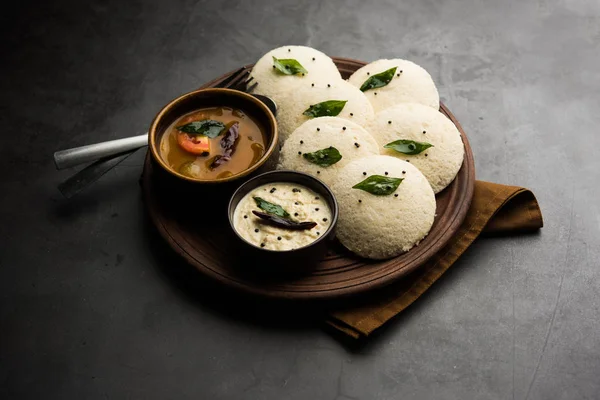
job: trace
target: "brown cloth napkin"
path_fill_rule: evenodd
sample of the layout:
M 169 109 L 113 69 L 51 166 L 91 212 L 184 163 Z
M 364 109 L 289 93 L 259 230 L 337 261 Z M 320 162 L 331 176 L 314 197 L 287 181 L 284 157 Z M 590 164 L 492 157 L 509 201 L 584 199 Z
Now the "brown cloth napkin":
M 400 313 L 418 298 L 437 280 L 448 270 L 481 233 L 501 235 L 531 232 L 540 229 L 543 225 L 542 215 L 536 199 L 532 192 L 520 187 L 508 186 L 482 181 L 476 181 L 472 203 L 465 219 L 458 232 L 445 247 L 417 271 L 399 282 L 354 301 L 344 308 L 331 311 L 325 322 L 333 328 L 355 339 L 366 337 Z

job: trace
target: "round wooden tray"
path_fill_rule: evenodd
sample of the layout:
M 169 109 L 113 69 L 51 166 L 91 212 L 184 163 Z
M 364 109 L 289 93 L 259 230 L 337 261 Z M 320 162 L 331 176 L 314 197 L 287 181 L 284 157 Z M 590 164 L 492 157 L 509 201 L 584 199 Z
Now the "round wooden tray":
M 142 179 L 144 200 L 152 221 L 162 236 L 174 250 L 202 273 L 224 284 L 246 292 L 269 297 L 302 300 L 329 299 L 361 293 L 387 285 L 418 268 L 443 247 L 459 228 L 465 217 L 472 199 L 475 177 L 473 154 L 467 138 L 461 126 L 449 110 L 441 103 L 440 109 L 457 127 L 461 134 L 465 149 L 464 162 L 454 181 L 443 191 L 436 196 L 437 204 L 436 218 L 429 234 L 420 244 L 406 253 L 395 258 L 383 261 L 364 260 L 354 255 L 335 242 L 325 258 L 310 272 L 305 275 L 283 278 L 268 276 L 258 273 L 251 259 L 241 262 L 236 259 L 226 230 L 230 229 L 224 217 L 221 227 L 204 226 L 196 221 L 192 224 L 187 218 L 179 217 L 157 189 L 157 170 L 148 154 Z M 333 58 L 343 77 L 347 77 L 366 63 L 343 58 Z M 202 86 L 202 88 L 213 87 L 229 76 L 231 72 Z

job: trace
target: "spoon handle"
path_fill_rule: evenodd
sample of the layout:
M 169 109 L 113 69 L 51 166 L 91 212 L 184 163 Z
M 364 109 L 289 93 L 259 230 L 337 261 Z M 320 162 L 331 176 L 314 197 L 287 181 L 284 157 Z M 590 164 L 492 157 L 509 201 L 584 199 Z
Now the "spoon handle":
M 54 153 L 54 161 L 57 169 L 62 169 L 70 167 L 123 153 L 148 145 L 148 133 L 142 135 L 126 138 L 103 142 L 79 147 L 65 150 L 58 151 Z

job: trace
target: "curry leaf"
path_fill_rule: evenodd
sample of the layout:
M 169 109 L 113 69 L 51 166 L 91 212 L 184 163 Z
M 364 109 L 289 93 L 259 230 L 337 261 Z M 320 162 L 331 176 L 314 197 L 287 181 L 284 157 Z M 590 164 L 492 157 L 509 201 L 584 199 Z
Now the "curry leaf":
M 387 70 L 377 74 L 371 76 L 364 82 L 360 88 L 360 90 L 364 92 L 364 91 L 381 87 L 386 86 L 393 78 L 396 71 L 397 67 L 394 67 Z
M 273 64 L 276 69 L 282 73 L 286 75 L 295 75 L 301 73 L 305 74 L 309 72 L 295 59 L 278 59 L 273 56 Z
M 225 126 L 222 122 L 213 120 L 207 120 L 194 121 L 181 126 L 175 127 L 180 131 L 190 134 L 200 134 L 212 138 L 218 137 L 225 128 Z
M 276 204 L 268 202 L 260 197 L 253 197 L 258 207 L 263 210 L 270 214 L 272 214 L 283 218 L 287 218 L 291 215 L 280 206 Z
M 323 167 L 327 167 L 332 165 L 338 162 L 342 159 L 342 156 L 338 150 L 334 147 L 330 146 L 329 148 L 325 148 L 311 153 L 304 153 L 303 156 L 306 160 L 312 163 Z
M 395 178 L 379 175 L 372 175 L 367 178 L 361 182 L 353 186 L 354 189 L 359 189 L 378 196 L 385 195 L 389 195 L 393 193 L 398 187 L 403 180 L 403 178 Z
M 433 146 L 432 144 L 424 142 L 420 142 L 409 140 L 401 140 L 403 139 L 388 143 L 383 148 L 389 148 L 401 153 L 409 155 L 416 155 Z
M 348 100 L 331 100 L 312 105 L 306 110 L 302 114 L 311 117 L 315 117 L 336 116 L 340 114 Z

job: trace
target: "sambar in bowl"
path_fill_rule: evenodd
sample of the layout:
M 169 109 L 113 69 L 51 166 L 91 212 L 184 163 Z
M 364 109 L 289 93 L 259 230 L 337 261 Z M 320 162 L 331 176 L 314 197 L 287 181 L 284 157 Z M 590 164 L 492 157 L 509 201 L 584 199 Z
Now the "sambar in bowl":
M 149 130 L 149 143 L 153 159 L 167 175 L 179 181 L 210 186 L 235 182 L 239 179 L 274 169 L 277 162 L 279 150 L 277 124 L 274 116 L 266 105 L 251 95 L 243 92 L 227 89 L 213 88 L 199 90 L 182 95 L 169 103 L 155 117 Z

